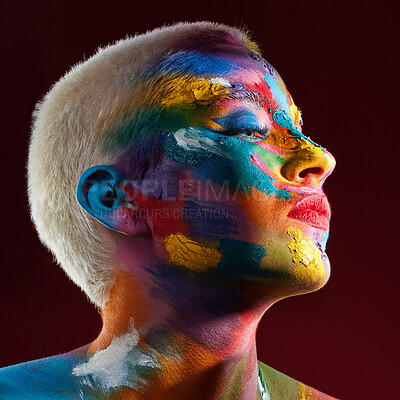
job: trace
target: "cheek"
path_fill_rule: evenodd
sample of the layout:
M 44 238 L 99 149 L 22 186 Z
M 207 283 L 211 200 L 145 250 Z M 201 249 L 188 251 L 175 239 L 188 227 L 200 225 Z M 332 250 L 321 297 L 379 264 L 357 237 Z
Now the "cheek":
M 268 195 L 257 189 L 253 189 L 253 191 L 247 196 L 241 200 L 240 207 L 244 210 L 249 219 L 256 225 L 258 230 L 264 233 L 270 232 L 277 232 L 281 234 L 285 234 L 288 226 L 287 214 L 290 208 L 286 201 Z

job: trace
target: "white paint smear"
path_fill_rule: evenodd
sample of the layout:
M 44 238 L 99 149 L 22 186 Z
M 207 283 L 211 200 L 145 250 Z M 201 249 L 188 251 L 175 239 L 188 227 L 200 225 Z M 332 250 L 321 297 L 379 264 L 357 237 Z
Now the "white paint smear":
M 156 367 L 157 365 L 153 358 L 136 347 L 139 341 L 139 333 L 134 329 L 133 322 L 131 318 L 130 329 L 126 334 L 114 339 L 107 348 L 98 352 L 87 362 L 76 366 L 73 370 L 73 375 L 81 377 L 84 384 L 93 388 L 101 389 L 107 391 L 121 387 L 139 388 L 142 384 L 146 384 L 146 380 L 139 373 L 140 368 L 143 372 L 143 366 L 151 369 Z
M 231 85 L 229 81 L 221 77 L 216 77 L 209 79 L 209 81 L 214 84 L 218 84 L 227 87 L 231 87 Z
M 223 155 L 216 145 L 216 142 L 210 138 L 206 137 L 202 133 L 198 132 L 195 128 L 190 127 L 186 128 L 180 129 L 174 133 L 174 135 L 177 145 L 189 151 L 194 151 L 203 150 L 214 154 L 218 154 Z

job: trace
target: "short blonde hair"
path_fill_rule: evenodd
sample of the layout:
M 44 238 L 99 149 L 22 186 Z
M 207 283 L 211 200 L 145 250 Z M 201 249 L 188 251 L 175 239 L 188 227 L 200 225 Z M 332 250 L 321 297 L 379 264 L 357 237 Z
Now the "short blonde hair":
M 127 108 L 137 107 L 143 100 L 143 93 L 135 91 L 139 82 L 143 83 L 143 77 L 149 65 L 155 65 L 172 52 L 195 47 L 203 49 L 213 45 L 213 41 L 229 41 L 249 50 L 258 52 L 256 46 L 242 30 L 208 22 L 175 24 L 122 40 L 110 46 L 98 50 L 96 54 L 84 62 L 76 65 L 57 82 L 36 107 L 30 144 L 28 166 L 28 191 L 32 217 L 41 240 L 51 251 L 68 276 L 85 292 L 91 301 L 99 307 L 103 307 L 114 280 L 115 246 L 107 228 L 90 217 L 78 204 L 75 197 L 76 186 L 81 174 L 90 167 L 101 164 L 112 164 L 124 149 L 123 145 L 112 148 L 106 144 L 111 142 L 109 126 L 116 120 L 127 113 Z

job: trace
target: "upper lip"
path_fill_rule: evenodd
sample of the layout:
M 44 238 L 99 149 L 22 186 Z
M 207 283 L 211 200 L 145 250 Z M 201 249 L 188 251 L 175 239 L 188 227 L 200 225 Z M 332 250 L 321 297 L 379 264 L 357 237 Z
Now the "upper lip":
M 306 223 L 317 228 L 328 230 L 329 228 L 329 221 L 331 216 L 331 212 L 329 203 L 325 195 L 317 194 L 313 194 L 305 196 L 297 201 L 289 212 L 287 217 L 296 219 Z

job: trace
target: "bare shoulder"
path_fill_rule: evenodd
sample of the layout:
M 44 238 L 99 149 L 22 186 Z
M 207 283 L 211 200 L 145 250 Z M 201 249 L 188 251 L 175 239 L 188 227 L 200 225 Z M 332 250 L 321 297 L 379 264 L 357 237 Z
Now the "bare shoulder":
M 261 374 L 265 384 L 268 388 L 271 400 L 338 400 L 338 399 L 323 393 L 317 390 L 283 374 L 266 365 L 259 361 L 258 363 Z
M 51 399 L 55 400 L 78 399 L 82 399 L 80 385 L 72 373 L 74 367 L 76 366 L 80 359 L 76 352 L 67 354 L 41 359 L 19 364 L 0 369 L 0 400 L 36 400 Z M 90 400 L 89 396 L 84 398 Z

